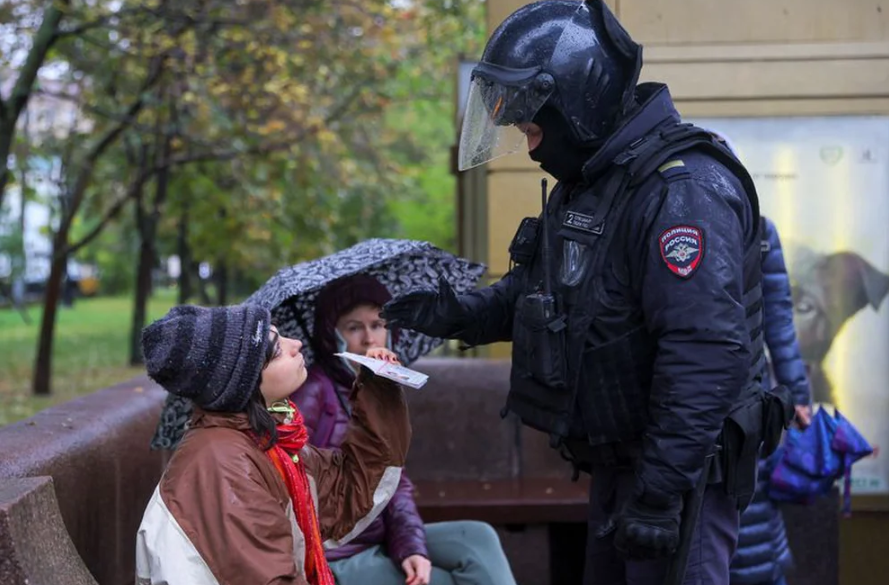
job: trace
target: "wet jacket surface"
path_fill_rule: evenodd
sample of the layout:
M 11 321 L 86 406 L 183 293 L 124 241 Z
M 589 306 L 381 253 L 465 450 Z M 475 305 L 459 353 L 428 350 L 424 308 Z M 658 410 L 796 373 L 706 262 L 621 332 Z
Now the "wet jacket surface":
M 350 557 L 374 545 L 385 545 L 388 555 L 398 564 L 408 557 L 417 554 L 428 557 L 424 524 L 419 515 L 413 496 L 413 485 L 403 472 L 393 497 L 381 514 L 359 535 L 345 546 L 327 551 L 326 555 L 329 561 Z M 309 442 L 319 448 L 335 448 L 340 446 L 345 439 L 350 417 L 344 406 L 349 391 L 328 377 L 320 366 L 312 365 L 306 383 L 291 397 L 302 413 L 309 432 Z
M 190 428 L 169 463 L 147 507 L 137 535 L 136 558 L 138 585 L 271 584 L 305 584 L 305 541 L 297 523 L 286 485 L 269 458 L 245 431 L 250 429 L 246 414 L 211 413 L 195 409 Z M 351 394 L 354 415 L 339 449 L 320 449 L 308 445 L 299 452 L 308 476 L 325 548 L 337 548 L 358 536 L 382 512 L 397 487 L 407 452 L 411 433 L 406 404 L 400 387 L 392 383 L 363 373 Z

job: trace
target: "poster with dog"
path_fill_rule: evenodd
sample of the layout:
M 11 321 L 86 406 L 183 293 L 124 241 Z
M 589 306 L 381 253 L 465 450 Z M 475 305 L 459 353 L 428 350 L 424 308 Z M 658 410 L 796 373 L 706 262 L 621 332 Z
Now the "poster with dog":
M 778 229 L 791 282 L 795 328 L 808 371 L 815 403 L 835 406 L 854 423 L 875 449 L 874 455 L 853 466 L 853 494 L 889 494 L 889 276 L 889 117 L 832 117 L 700 119 L 694 123 L 725 135 L 752 175 L 759 193 L 762 214 L 772 219 Z

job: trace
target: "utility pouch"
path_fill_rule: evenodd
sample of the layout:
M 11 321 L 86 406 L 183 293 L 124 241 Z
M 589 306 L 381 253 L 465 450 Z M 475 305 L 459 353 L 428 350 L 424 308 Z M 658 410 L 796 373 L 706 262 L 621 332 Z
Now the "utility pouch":
M 730 412 L 724 423 L 721 435 L 721 449 L 720 453 L 724 487 L 727 495 L 735 499 L 738 509 L 742 511 L 749 505 L 755 493 L 760 446 L 762 441 L 763 407 L 763 392 L 757 392 L 754 396 L 738 405 Z
M 532 259 L 536 250 L 539 219 L 535 217 L 526 217 L 521 222 L 510 244 L 508 249 L 511 261 L 516 264 L 527 265 Z
M 520 335 L 522 339 L 515 339 L 525 348 L 526 368 L 530 375 L 539 383 L 553 389 L 566 389 L 567 367 L 566 340 L 567 326 L 564 315 L 556 313 L 554 296 L 541 293 L 532 293 L 519 299 L 514 332 Z
M 795 411 L 791 390 L 782 384 L 762 394 L 763 405 L 762 416 L 763 442 L 761 452 L 763 458 L 772 455 L 779 445 L 783 435 L 783 431 L 788 428 L 795 415 Z

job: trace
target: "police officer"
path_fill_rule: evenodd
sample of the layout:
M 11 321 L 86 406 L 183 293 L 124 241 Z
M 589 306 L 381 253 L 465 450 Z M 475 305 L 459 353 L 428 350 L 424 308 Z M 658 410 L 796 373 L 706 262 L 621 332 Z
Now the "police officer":
M 524 219 L 510 247 L 512 270 L 489 288 L 458 296 L 442 281 L 438 291 L 414 291 L 388 303 L 383 313 L 389 324 L 475 345 L 511 340 L 513 353 L 510 387 L 506 408 L 530 426 L 548 434 L 552 444 L 578 469 L 592 474 L 585 584 L 661 583 L 680 550 L 689 558 L 685 583 L 728 584 L 729 566 L 736 544 L 739 514 L 752 497 L 758 448 L 787 422 L 786 403 L 777 404 L 759 387 L 762 368 L 759 214 L 755 190 L 743 166 L 706 131 L 682 123 L 665 85 L 638 82 L 642 53 L 602 1 L 547 0 L 524 6 L 508 17 L 490 37 L 482 59 L 473 72 L 459 151 L 461 171 L 527 146 L 529 156 L 558 181 L 540 217 Z

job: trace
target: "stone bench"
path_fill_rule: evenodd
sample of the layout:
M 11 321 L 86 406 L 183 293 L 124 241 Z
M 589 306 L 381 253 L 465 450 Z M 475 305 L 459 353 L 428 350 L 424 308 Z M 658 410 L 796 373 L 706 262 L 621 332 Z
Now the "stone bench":
M 147 449 L 166 393 L 143 376 L 42 412 L 30 419 L 0 429 L 0 583 L 37 585 L 132 584 L 134 572 L 134 541 L 144 508 L 162 472 L 168 454 Z M 499 415 L 508 391 L 508 362 L 486 360 L 424 359 L 414 366 L 432 377 L 422 390 L 408 390 L 414 436 L 406 470 L 417 486 L 417 502 L 426 522 L 473 518 L 495 524 L 520 585 L 579 584 L 585 538 L 587 478 L 571 483 L 569 466 L 549 447 L 547 437 Z M 811 508 L 787 508 L 786 515 L 791 544 L 799 561 L 800 570 L 791 577 L 791 585 L 837 585 L 838 514 L 835 498 Z
M 0 559 L 13 559 L 0 566 L 0 580 L 3 584 L 58 585 L 89 583 L 83 579 L 82 565 L 100 585 L 132 585 L 134 578 L 135 535 L 145 507 L 159 479 L 165 464 L 165 454 L 148 450 L 149 443 L 166 393 L 144 377 L 139 377 L 120 385 L 48 409 L 27 420 L 0 428 L 0 508 L 5 516 L 0 529 L 0 551 L 4 552 Z M 45 548 L 34 548 L 37 534 L 54 534 Z M 30 530 L 24 532 L 19 528 L 23 518 L 30 518 Z M 41 570 L 42 564 L 55 569 L 51 579 Z M 66 546 L 65 529 L 72 545 Z M 83 560 L 79 566 L 74 556 Z
M 586 516 L 588 493 L 588 481 L 570 482 L 531 477 L 506 480 L 483 481 L 461 480 L 424 481 L 416 483 L 415 496 L 422 516 L 427 523 L 462 519 L 472 519 L 500 525 L 544 524 L 558 522 L 576 522 Z
M 501 360 L 463 359 L 423 359 L 413 366 L 431 377 L 424 388 L 407 392 L 414 434 L 406 470 L 416 487 L 416 498 L 420 513 L 426 522 L 467 519 L 485 521 L 495 526 L 520 585 L 555 585 L 581 582 L 584 542 L 576 537 L 585 533 L 589 478 L 583 475 L 578 482 L 570 482 L 570 466 L 548 445 L 548 436 L 522 426 L 514 417 L 500 418 L 508 391 L 509 363 Z
M 0 480 L 0 583 L 7 584 L 29 583 L 33 584 L 96 585 L 96 581 L 86 567 L 69 537 L 58 506 L 51 477 L 35 477 L 31 478 Z
M 522 583 L 549 584 L 549 524 L 584 519 L 587 484 L 568 482 L 568 467 L 548 447 L 544 436 L 498 416 L 505 397 L 508 363 L 457 359 L 428 359 L 417 365 L 433 377 L 423 391 L 408 390 L 414 434 L 407 470 L 418 486 L 420 509 L 426 520 L 483 519 L 497 526 L 517 575 L 523 575 Z M 162 472 L 167 455 L 147 449 L 166 393 L 144 376 L 43 411 L 31 419 L 0 429 L 0 445 L 9 456 L 0 461 L 0 485 L 11 490 L 24 489 L 12 479 L 45 478 L 36 497 L 44 502 L 55 491 L 59 513 L 37 521 L 53 522 L 57 533 L 59 516 L 71 540 L 67 552 L 74 550 L 100 585 L 132 583 L 134 567 L 134 537 L 146 504 Z M 32 550 L 19 533 L 5 531 L 1 536 L 22 557 Z M 35 564 L 23 559 L 13 575 L 27 574 Z M 79 583 L 73 571 L 53 583 Z M 71 554 L 57 557 L 59 563 L 73 562 Z M 28 579 L 32 585 L 41 581 L 35 574 Z

